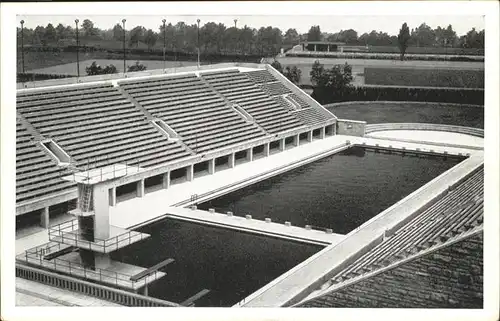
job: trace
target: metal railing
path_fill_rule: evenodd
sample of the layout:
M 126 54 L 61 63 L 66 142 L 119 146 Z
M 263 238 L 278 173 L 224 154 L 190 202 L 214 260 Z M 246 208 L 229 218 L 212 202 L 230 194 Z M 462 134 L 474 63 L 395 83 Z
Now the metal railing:
M 98 168 L 94 167 L 95 163 L 90 163 L 90 158 L 85 166 L 76 167 L 72 168 L 75 170 L 71 175 L 74 181 L 77 181 L 77 178 L 83 180 L 88 181 L 99 178 L 102 182 L 103 176 L 106 177 L 107 174 L 113 174 L 112 178 L 122 177 L 124 172 L 126 176 L 130 173 L 135 173 L 140 171 L 140 159 L 136 159 L 131 162 L 125 162 L 125 167 L 120 166 L 119 165 L 117 169 L 117 164 L 112 164 Z M 132 164 L 138 164 L 136 165 L 127 165 L 127 163 Z M 106 158 L 101 160 L 107 160 Z M 79 171 L 81 172 L 74 172 Z
M 86 281 L 72 278 L 36 268 L 20 264 L 16 264 L 16 276 L 25 279 L 45 284 L 51 286 L 84 294 L 96 298 L 126 306 L 141 307 L 179 307 L 179 304 L 129 292 L 122 290 L 108 287 L 103 285 L 91 283 Z
M 96 268 L 92 269 L 76 262 L 58 258 L 54 258 L 50 260 L 45 259 L 44 256 L 50 252 L 46 249 L 58 250 L 62 248 L 57 245 L 46 246 L 51 243 L 47 243 L 25 251 L 24 253 L 17 256 L 15 261 L 23 262 L 61 272 L 74 276 L 100 282 L 131 289 L 137 289 L 149 283 L 158 279 L 157 271 L 154 272 L 145 276 L 141 280 L 133 281 L 131 279 L 131 275 L 100 268 Z
M 48 230 L 50 241 L 73 245 L 77 247 L 84 247 L 94 251 L 106 253 L 116 250 L 124 246 L 129 245 L 146 238 L 147 234 L 134 231 L 126 231 L 123 233 L 107 239 L 103 239 L 94 237 L 92 241 L 84 238 L 84 234 L 87 232 L 93 233 L 93 230 L 89 229 L 81 228 L 78 223 L 78 220 L 72 220 L 50 227 Z

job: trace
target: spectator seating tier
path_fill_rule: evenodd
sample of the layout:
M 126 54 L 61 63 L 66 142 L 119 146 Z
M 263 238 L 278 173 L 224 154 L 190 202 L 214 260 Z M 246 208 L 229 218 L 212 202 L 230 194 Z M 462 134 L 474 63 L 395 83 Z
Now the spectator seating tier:
M 223 95 L 230 101 L 239 105 L 254 118 L 256 122 L 268 132 L 272 134 L 294 129 L 303 125 L 299 120 L 273 100 L 248 78 L 244 73 L 240 73 L 238 69 L 225 71 L 203 73 L 202 77 L 206 80 Z
M 327 115 L 326 112 L 313 108 L 306 108 L 304 109 L 300 109 L 294 112 L 295 116 L 300 119 L 304 123 L 310 125 L 312 125 L 327 121 L 327 120 L 331 119 L 331 116 Z
M 175 131 L 180 135 L 184 143 L 197 153 L 201 153 L 220 148 L 244 142 L 251 139 L 265 136 L 265 132 L 253 123 L 246 122 L 244 118 L 231 107 L 214 91 L 194 74 L 177 76 L 166 76 L 137 81 L 124 81 L 119 84 L 127 92 L 142 106 L 154 116 L 163 120 Z
M 287 94 L 291 94 L 292 92 L 280 82 L 276 81 L 277 82 L 259 84 L 260 88 L 267 94 L 272 97 L 273 96 L 277 96 Z
M 94 168 L 119 163 L 149 167 L 182 158 L 190 155 L 183 145 L 169 140 L 146 119 L 145 115 L 132 104 L 126 97 L 110 84 L 71 86 L 54 90 L 39 90 L 32 92 L 17 93 L 17 107 L 19 112 L 39 131 L 42 136 L 51 138 L 70 155 L 76 166 Z
M 266 70 L 255 70 L 257 71 L 252 71 L 244 73 L 255 83 L 261 83 L 276 82 L 277 80 L 273 75 Z
M 21 123 L 17 121 L 16 126 L 16 202 L 22 202 L 45 196 L 63 191 L 68 191 L 76 187 L 76 184 L 61 179 L 61 177 L 70 173 L 67 169 L 57 166 L 55 161 L 50 158 L 37 144 Z

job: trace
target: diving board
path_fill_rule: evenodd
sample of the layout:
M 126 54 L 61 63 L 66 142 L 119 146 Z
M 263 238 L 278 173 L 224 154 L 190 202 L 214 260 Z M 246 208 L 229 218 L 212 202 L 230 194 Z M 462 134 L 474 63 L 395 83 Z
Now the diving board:
M 44 259 L 47 260 L 51 260 L 60 256 L 67 254 L 76 250 L 78 248 L 73 246 L 69 246 L 53 252 L 52 252 L 44 256 Z
M 193 306 L 195 301 L 199 300 L 200 298 L 204 296 L 210 292 L 211 291 L 207 289 L 203 289 L 180 304 L 182 306 L 187 306 L 185 307 Z
M 130 277 L 130 280 L 134 282 L 135 282 L 142 278 L 155 272 L 161 268 L 169 264 L 174 262 L 175 260 L 171 258 L 168 259 L 163 261 L 141 272 Z

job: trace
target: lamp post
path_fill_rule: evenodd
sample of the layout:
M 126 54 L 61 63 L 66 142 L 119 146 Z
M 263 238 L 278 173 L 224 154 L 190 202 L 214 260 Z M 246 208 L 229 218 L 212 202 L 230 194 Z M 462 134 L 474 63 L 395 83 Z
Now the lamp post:
M 126 58 L 125 37 L 126 39 L 125 25 L 126 19 L 124 19 L 122 20 L 123 26 L 123 71 L 124 75 L 126 72 Z
M 76 31 L 76 44 L 77 64 L 77 75 L 78 79 L 80 75 L 79 64 L 79 33 L 78 26 L 79 20 L 77 19 L 75 19 Z
M 197 43 L 198 59 L 197 58 L 198 66 L 198 70 L 200 67 L 200 50 L 199 37 L 200 39 L 199 35 L 199 31 L 200 19 L 197 19 Z
M 164 19 L 162 20 L 163 24 L 163 28 L 164 38 L 163 54 L 164 70 L 165 72 L 166 66 L 165 58 L 166 54 L 166 29 L 165 22 L 166 24 L 166 19 Z
M 237 54 L 239 42 L 237 41 L 239 40 L 237 34 L 237 19 L 234 19 L 235 33 L 235 38 L 236 36 L 235 43 L 235 53 Z
M 238 36 L 238 26 L 237 28 L 238 19 L 234 19 L 234 34 L 236 35 L 235 44 L 236 42 L 236 47 L 234 49 L 235 53 L 238 54 L 238 52 L 240 45 L 240 40 Z
M 23 24 L 24 26 L 24 20 L 22 20 L 20 21 L 21 27 L 21 47 L 22 65 L 22 71 L 23 75 L 25 73 L 24 56 L 24 29 Z

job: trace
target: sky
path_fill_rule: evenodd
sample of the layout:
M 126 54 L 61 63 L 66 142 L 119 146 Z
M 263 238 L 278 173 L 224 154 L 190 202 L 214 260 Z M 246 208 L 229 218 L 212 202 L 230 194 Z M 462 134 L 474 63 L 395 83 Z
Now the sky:
M 56 26 L 60 23 L 75 26 L 74 20 L 78 18 L 81 22 L 85 19 L 89 19 L 94 22 L 95 27 L 102 29 L 110 29 L 124 18 L 126 19 L 126 29 L 131 29 L 136 26 L 140 25 L 158 32 L 158 28 L 162 23 L 162 19 L 166 19 L 168 23 L 175 24 L 179 21 L 183 21 L 187 24 L 196 24 L 196 19 L 199 18 L 201 27 L 205 22 L 223 23 L 227 26 L 233 26 L 236 18 L 238 28 L 248 25 L 249 27 L 256 28 L 271 26 L 280 28 L 284 32 L 289 28 L 294 28 L 300 33 L 306 33 L 312 25 L 319 25 L 322 32 L 334 33 L 341 30 L 352 29 L 356 30 L 359 35 L 373 30 L 386 32 L 391 35 L 397 35 L 401 26 L 406 21 L 410 29 L 418 27 L 423 21 L 432 28 L 445 27 L 451 24 L 458 35 L 462 35 L 474 28 L 478 30 L 484 29 L 484 19 L 480 16 L 457 15 L 451 16 L 439 15 L 409 15 L 349 16 L 328 16 L 306 15 L 301 16 L 281 15 L 202 15 L 149 15 L 122 15 L 118 16 L 102 15 L 76 14 L 72 15 L 17 15 L 17 23 L 24 19 L 26 28 L 34 28 L 38 25 L 46 26 L 49 22 Z

